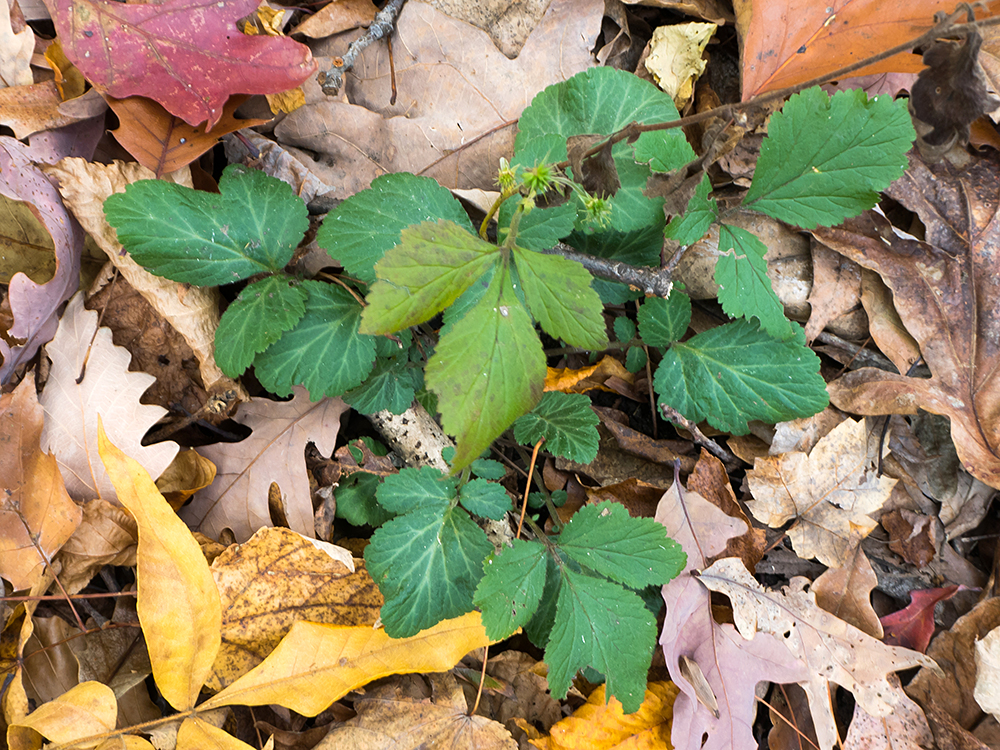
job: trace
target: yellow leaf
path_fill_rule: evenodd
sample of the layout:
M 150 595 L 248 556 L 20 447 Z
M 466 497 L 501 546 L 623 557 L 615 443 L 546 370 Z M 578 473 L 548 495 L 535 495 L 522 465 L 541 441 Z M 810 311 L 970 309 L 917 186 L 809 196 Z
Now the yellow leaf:
M 553 725 L 550 736 L 541 740 L 531 740 L 534 746 L 543 750 L 567 750 L 578 748 L 590 750 L 635 750 L 672 748 L 670 741 L 674 700 L 680 690 L 671 682 L 649 682 L 644 700 L 637 713 L 625 715 L 620 702 L 614 696 L 606 705 L 605 688 L 601 686 L 592 692 L 587 702 L 572 715 Z
M 409 638 L 392 639 L 383 631 L 364 626 L 350 627 L 297 622 L 275 650 L 257 667 L 201 706 L 206 709 L 229 705 L 255 705 L 278 704 L 307 716 L 315 716 L 349 692 L 375 679 L 394 674 L 447 671 L 470 651 L 489 644 L 478 611 L 442 622 Z
M 98 746 L 96 750 L 155 750 L 154 746 L 148 741 L 140 737 L 133 735 L 122 735 L 106 740 Z
M 8 728 L 7 737 L 10 750 L 39 750 L 42 746 L 42 736 L 56 743 L 68 743 L 83 737 L 111 732 L 115 729 L 117 717 L 117 704 L 113 691 L 103 684 L 91 681 L 79 684 L 56 699 L 44 704 L 20 721 Z M 78 748 L 93 748 L 99 743 L 95 742 L 77 744 Z
M 251 746 L 239 740 L 220 728 L 214 726 L 196 717 L 191 717 L 184 720 L 178 732 L 177 739 L 177 750 L 254 750 Z
M 137 555 L 138 615 L 146 640 L 155 681 L 164 698 L 176 709 L 185 710 L 193 707 L 219 650 L 221 638 L 221 608 L 219 594 L 204 556 L 190 531 L 169 506 L 146 471 L 109 441 L 99 420 L 98 427 L 99 453 L 119 499 L 135 518 L 140 530 Z

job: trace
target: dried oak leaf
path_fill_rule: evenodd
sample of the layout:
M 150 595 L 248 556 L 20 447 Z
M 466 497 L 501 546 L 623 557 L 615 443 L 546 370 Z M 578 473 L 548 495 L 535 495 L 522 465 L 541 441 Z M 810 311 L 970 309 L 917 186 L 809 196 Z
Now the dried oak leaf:
M 809 454 L 795 452 L 755 459 L 754 469 L 747 473 L 747 481 L 755 499 L 746 504 L 757 519 L 773 528 L 779 528 L 789 521 L 796 522 L 786 531 L 797 554 L 804 558 L 815 558 L 829 567 L 840 567 L 848 563 L 853 551 L 877 524 L 868 514 L 880 509 L 889 496 L 897 481 L 886 476 L 878 477 L 869 450 L 865 422 L 847 419 L 818 442 Z
M 764 633 L 781 639 L 788 652 L 807 664 L 808 678 L 798 681 L 807 692 L 821 750 L 831 750 L 837 741 L 838 734 L 829 696 L 830 681 L 850 690 L 858 703 L 868 714 L 880 717 L 888 716 L 902 699 L 903 691 L 889 683 L 888 676 L 895 672 L 917 666 L 937 669 L 935 662 L 927 656 L 904 648 L 886 645 L 819 608 L 812 593 L 805 590 L 809 580 L 797 576 L 781 593 L 764 589 L 736 558 L 723 558 L 696 577 L 708 588 L 729 596 L 737 631 L 752 643 Z
M 860 545 L 855 550 L 847 565 L 839 568 L 830 568 L 817 578 L 812 585 L 812 590 L 820 607 L 868 634 L 880 640 L 883 636 L 883 627 L 871 603 L 871 592 L 877 584 L 877 578 L 871 564 Z
M 928 166 L 917 154 L 910 154 L 910 169 L 886 191 L 891 197 L 918 215 L 926 228 L 926 243 L 897 236 L 885 218 L 870 212 L 835 228 L 818 228 L 815 233 L 822 242 L 861 265 L 878 273 L 892 291 L 897 313 L 918 344 L 932 375 L 930 379 L 910 377 L 867 367 L 849 373 L 828 385 L 831 401 L 840 409 L 858 414 L 915 414 L 921 409 L 950 418 L 952 439 L 962 464 L 974 476 L 994 488 L 1000 488 L 1000 317 L 995 306 L 1000 293 L 1000 238 L 997 211 L 1000 206 L 995 185 L 1000 181 L 1000 154 L 990 151 L 961 167 L 947 160 Z
M 274 94 L 297 87 L 315 71 L 316 65 L 309 48 L 287 37 L 243 35 L 234 22 L 257 11 L 257 0 L 168 0 L 160 4 L 125 4 L 104 0 L 47 0 L 46 4 L 68 57 L 100 92 L 120 99 L 134 95 L 146 96 L 159 102 L 170 112 L 193 126 L 206 121 L 208 131 L 221 119 L 223 105 L 231 94 Z

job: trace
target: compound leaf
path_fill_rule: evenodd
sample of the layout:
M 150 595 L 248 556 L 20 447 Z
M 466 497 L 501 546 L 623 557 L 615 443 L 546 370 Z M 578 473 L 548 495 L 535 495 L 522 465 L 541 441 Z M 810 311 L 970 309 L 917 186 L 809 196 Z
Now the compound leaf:
M 582 394 L 570 394 L 558 392 L 546 392 L 532 411 L 520 417 L 514 424 L 514 437 L 519 444 L 532 445 L 544 437 L 546 441 L 544 445 L 545 449 L 554 454 L 579 463 L 588 464 L 596 458 L 599 442 L 599 435 L 596 428 L 600 420 L 591 407 L 589 398 Z
M 483 574 L 483 561 L 493 550 L 485 534 L 462 509 L 432 507 L 398 516 L 376 530 L 364 554 L 369 573 L 378 584 L 385 599 L 381 614 L 386 633 L 395 638 L 408 637 L 443 620 L 459 616 L 473 609 L 472 596 Z
M 472 480 L 463 486 L 460 493 L 460 502 L 462 506 L 475 515 L 496 520 L 503 518 L 504 514 L 511 510 L 512 505 L 510 497 L 502 486 L 496 483 L 481 478 Z
M 432 179 L 407 173 L 395 173 L 381 176 L 372 181 L 371 187 L 348 198 L 328 214 L 317 233 L 317 242 L 352 275 L 367 283 L 374 283 L 376 276 L 374 267 L 387 251 L 399 242 L 402 230 L 425 221 L 435 222 L 440 219 L 452 222 L 471 232 L 473 228 L 467 213 L 451 192 Z
M 756 419 L 773 423 L 816 414 L 828 404 L 825 382 L 819 375 L 819 358 L 801 342 L 801 332 L 792 340 L 778 341 L 759 330 L 756 324 L 741 320 L 700 333 L 686 341 L 673 344 L 664 356 L 654 376 L 654 387 L 662 401 L 696 423 L 705 419 L 717 429 L 739 435 L 748 433 L 747 420 Z
M 656 347 L 666 347 L 678 340 L 684 335 L 690 323 L 692 309 L 690 299 L 687 295 L 674 290 L 667 299 L 655 297 L 646 299 L 640 307 L 637 316 L 640 337 L 645 344 Z
M 263 387 L 281 396 L 289 395 L 294 384 L 302 384 L 308 389 L 313 400 L 319 400 L 323 395 L 337 396 L 362 383 L 371 371 L 375 357 L 375 338 L 358 333 L 361 308 L 357 301 L 342 287 L 315 281 L 304 281 L 301 285 L 308 293 L 305 314 L 294 328 L 284 333 L 280 339 L 255 359 L 255 372 Z
M 590 284 L 592 277 L 579 263 L 560 256 L 543 254 L 514 247 L 513 252 L 525 299 L 530 310 L 546 332 L 570 345 L 593 350 L 603 350 L 608 344 L 601 300 Z
M 215 359 L 221 370 L 231 378 L 239 377 L 252 363 L 255 356 L 279 339 L 284 332 L 295 326 L 305 313 L 308 293 L 289 278 L 281 275 L 275 275 L 249 285 L 237 297 L 221 317 L 215 335 Z
M 440 339 L 425 371 L 426 384 L 437 396 L 444 429 L 457 438 L 457 450 L 452 464 L 456 471 L 469 464 L 518 417 L 530 410 L 541 396 L 546 370 L 546 357 L 530 316 L 518 299 L 510 281 L 509 269 L 504 269 L 502 273 L 497 273 L 481 300 Z
M 566 525 L 558 539 L 559 548 L 584 567 L 633 588 L 664 584 L 676 577 L 686 564 L 686 556 L 681 547 L 667 536 L 663 525 L 649 518 L 633 518 L 623 505 L 607 501 L 581 508 Z
M 795 333 L 784 313 L 783 306 L 772 288 L 764 258 L 768 248 L 758 237 L 741 228 L 721 224 L 718 247 L 720 254 L 715 271 L 715 280 L 719 287 L 718 299 L 725 312 L 733 317 L 756 317 L 760 322 L 762 329 L 775 338 L 788 339 Z
M 136 261 L 155 274 L 175 281 L 205 286 L 228 284 L 261 272 L 278 271 L 287 264 L 308 227 L 308 213 L 304 204 L 287 183 L 241 165 L 227 166 L 219 182 L 219 194 L 204 192 L 158 180 L 143 180 L 130 184 L 125 191 L 108 197 L 104 204 L 105 216 L 117 232 L 118 238 Z
M 425 222 L 402 230 L 399 244 L 388 251 L 374 268 L 379 280 L 372 286 L 367 298 L 368 304 L 362 316 L 362 332 L 374 334 L 391 333 L 428 320 L 448 306 L 496 263 L 501 252 L 498 248 L 452 222 L 439 219 L 435 222 Z
M 869 100 L 866 93 L 859 89 L 838 92 L 832 98 L 817 86 L 790 97 L 781 111 L 771 117 L 750 188 L 743 200 L 743 205 L 788 223 L 806 228 L 835 225 L 872 207 L 878 200 L 878 193 L 903 174 L 908 164 L 906 155 L 912 145 L 915 135 L 905 101 L 883 96 Z
M 482 611 L 483 621 L 488 637 L 495 639 L 506 638 L 518 628 L 526 625 L 538 609 L 545 586 L 548 554 L 540 543 L 514 539 L 511 547 L 504 547 L 499 554 L 491 554 L 484 563 L 485 574 L 478 586 L 473 601 Z

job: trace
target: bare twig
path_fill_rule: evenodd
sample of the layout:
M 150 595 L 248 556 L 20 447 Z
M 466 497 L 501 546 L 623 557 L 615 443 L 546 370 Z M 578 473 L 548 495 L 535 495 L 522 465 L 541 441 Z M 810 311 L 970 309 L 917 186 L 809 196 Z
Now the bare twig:
M 646 294 L 664 298 L 668 297 L 672 288 L 672 268 L 657 269 L 633 266 L 623 262 L 584 254 L 563 243 L 558 243 L 554 248 L 542 252 L 549 254 L 559 255 L 578 262 L 593 275 L 600 278 L 629 285 L 642 291 Z
M 719 458 L 725 465 L 728 470 L 733 471 L 741 466 L 740 460 L 727 449 L 704 435 L 695 423 L 685 417 L 673 408 L 661 403 L 660 410 L 663 417 L 667 420 L 679 425 L 691 433 L 696 443 L 705 448 Z
M 324 94 L 331 96 L 338 94 L 343 84 L 343 74 L 352 68 L 358 56 L 362 50 L 391 33 L 395 26 L 395 22 L 405 0 L 390 0 L 383 9 L 377 13 L 366 34 L 352 43 L 343 58 L 335 58 L 334 64 L 327 72 L 320 72 L 318 79 Z

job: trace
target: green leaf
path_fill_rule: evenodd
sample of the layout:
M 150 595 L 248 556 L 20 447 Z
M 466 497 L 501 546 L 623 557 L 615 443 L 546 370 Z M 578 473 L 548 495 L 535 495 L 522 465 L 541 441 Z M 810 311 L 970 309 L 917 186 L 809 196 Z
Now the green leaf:
M 538 543 L 515 539 L 510 547 L 504 547 L 499 554 L 490 555 L 485 562 L 485 574 L 478 586 L 473 601 L 482 611 L 483 624 L 488 637 L 493 641 L 509 637 L 517 628 L 525 626 L 538 609 L 546 582 L 547 556 L 545 547 Z
M 555 255 L 547 255 L 514 247 L 513 254 L 528 308 L 546 332 L 570 345 L 593 350 L 603 350 L 608 344 L 601 300 L 590 286 L 592 276 L 580 263 Z
M 398 243 L 403 229 L 427 221 L 447 220 L 471 232 L 473 228 L 466 212 L 452 193 L 432 179 L 407 173 L 381 175 L 373 181 L 370 188 L 359 192 L 348 198 L 327 215 L 317 233 L 317 243 L 342 265 L 352 275 L 367 283 L 375 282 L 374 266 L 387 251 Z
M 394 638 L 409 637 L 443 620 L 459 616 L 473 610 L 472 596 L 483 574 L 483 561 L 493 550 L 483 531 L 461 509 L 433 507 L 399 516 L 376 530 L 364 552 L 366 563 L 371 576 L 378 584 L 385 599 L 380 615 L 387 634 Z
M 462 506 L 475 515 L 496 520 L 502 519 L 505 513 L 509 512 L 512 507 L 511 499 L 504 488 L 499 484 L 482 479 L 475 479 L 462 486 L 460 493 L 460 502 Z
M 672 239 L 685 246 L 690 245 L 702 238 L 718 217 L 718 207 L 715 200 L 709 197 L 712 190 L 711 182 L 706 174 L 698 185 L 694 194 L 689 201 L 686 210 L 682 215 L 673 217 L 664 232 L 665 236 Z
M 583 506 L 565 526 L 558 539 L 559 548 L 585 568 L 633 588 L 655 585 L 663 585 L 677 576 L 686 565 L 686 554 L 676 542 L 668 538 L 663 524 L 648 518 L 632 518 L 623 505 L 608 501 L 595 505 Z
M 682 343 L 675 343 L 665 355 L 654 376 L 654 387 L 662 401 L 696 423 L 705 419 L 717 429 L 739 435 L 748 433 L 747 421 L 753 419 L 774 423 L 812 415 L 826 407 L 828 400 L 825 383 L 819 372 L 819 358 L 800 341 L 801 334 L 794 340 L 778 341 L 759 330 L 755 324 L 741 320 L 703 332 Z
M 295 326 L 305 313 L 308 293 L 286 276 L 275 275 L 249 285 L 237 297 L 221 317 L 215 336 L 215 359 L 221 370 L 231 378 L 239 377 L 252 363 L 255 356 L 279 339 L 284 332 Z
M 757 317 L 764 331 L 778 339 L 787 339 L 794 336 L 794 330 L 785 315 L 783 306 L 773 290 L 764 258 L 768 248 L 758 237 L 743 229 L 722 224 L 720 228 L 718 248 L 720 255 L 716 265 L 714 278 L 719 287 L 718 299 L 725 312 L 733 317 Z
M 284 333 L 280 339 L 255 359 L 255 373 L 264 387 L 281 396 L 289 396 L 293 385 L 302 384 L 308 389 L 313 401 L 325 396 L 338 396 L 363 382 L 371 371 L 375 357 L 375 343 L 373 337 L 357 333 L 362 309 L 357 301 L 342 287 L 315 281 L 304 281 L 300 286 L 308 292 L 305 314 L 294 328 Z
M 577 200 L 572 198 L 564 204 L 550 208 L 536 208 L 520 217 L 515 244 L 528 250 L 541 251 L 554 247 L 559 241 L 570 234 L 573 230 L 577 215 Z M 502 204 L 498 215 L 499 239 L 503 243 L 508 232 L 510 221 L 521 198 L 515 195 Z
M 560 572 L 561 582 L 556 607 L 556 617 L 545 650 L 545 660 L 549 667 L 548 679 L 551 694 L 558 699 L 565 697 L 577 671 L 590 665 L 607 677 L 607 692 L 620 700 L 626 713 L 633 713 L 639 709 L 645 694 L 647 675 L 656 638 L 655 618 L 648 611 L 639 596 L 615 583 L 571 570 L 563 565 Z
M 456 495 L 455 481 L 431 466 L 419 468 L 404 468 L 398 474 L 387 476 L 378 491 L 377 498 L 380 504 L 388 510 L 398 513 L 434 508 L 442 512 L 449 506 Z
M 654 297 L 646 299 L 640 307 L 637 315 L 640 337 L 647 346 L 666 347 L 681 338 L 687 330 L 691 317 L 691 300 L 686 294 L 673 290 L 668 299 Z
M 663 226 L 664 218 L 662 212 L 655 223 L 638 230 L 626 233 L 610 230 L 593 233 L 576 231 L 566 239 L 566 243 L 580 252 L 605 258 L 620 260 L 632 265 L 658 267 L 660 263 L 660 254 L 663 243 Z M 603 303 L 618 305 L 641 297 L 643 292 L 630 289 L 627 285 L 595 278 L 591 285 L 599 295 Z
M 518 123 L 519 133 L 515 142 L 515 162 L 519 162 L 518 155 L 533 139 L 558 135 L 564 137 L 588 134 L 610 134 L 634 121 L 645 123 L 664 122 L 677 119 L 678 114 L 671 98 L 652 84 L 624 71 L 601 67 L 586 70 L 565 81 L 549 87 L 539 93 L 522 113 Z M 636 230 L 662 220 L 662 199 L 648 199 L 642 193 L 651 170 L 633 159 L 632 147 L 623 141 L 613 147 L 612 152 L 622 186 L 611 200 L 611 225 L 619 231 Z M 644 133 L 638 138 L 641 143 L 657 133 Z M 557 159 L 566 159 L 565 143 Z
M 418 375 L 416 371 L 408 366 L 405 360 L 378 358 L 371 373 L 361 385 L 344 393 L 342 398 L 361 414 L 373 414 L 379 411 L 388 411 L 394 414 L 402 414 L 413 402 L 417 385 Z
M 483 479 L 498 481 L 502 479 L 506 476 L 507 470 L 505 466 L 500 462 L 488 459 L 478 459 L 471 463 L 471 471 L 473 475 Z
M 894 101 L 887 95 L 871 99 L 860 89 L 838 92 L 832 98 L 819 87 L 808 89 L 789 98 L 782 110 L 771 117 L 750 188 L 743 200 L 743 206 L 810 230 L 818 225 L 833 226 L 872 207 L 878 200 L 878 193 L 903 174 L 908 164 L 906 155 L 912 145 L 915 135 L 905 100 Z
M 110 196 L 104 203 L 105 216 L 134 260 L 155 274 L 175 281 L 205 286 L 228 284 L 261 272 L 280 270 L 287 264 L 308 227 L 308 212 L 303 202 L 285 182 L 241 165 L 228 165 L 219 182 L 219 194 L 204 192 L 159 180 L 144 180 L 130 184 L 124 192 Z
M 636 346 L 628 347 L 626 354 L 626 360 L 625 365 L 627 370 L 634 374 L 645 368 L 647 361 L 647 355 L 643 348 Z
M 438 405 L 444 429 L 457 438 L 457 450 L 453 465 L 455 470 L 463 468 L 472 461 L 518 417 L 531 409 L 541 397 L 546 371 L 546 359 L 531 318 L 511 287 L 509 268 L 497 273 L 482 299 L 440 339 L 425 371 L 426 385 L 438 395 Z
M 686 165 L 697 158 L 697 156 L 680 129 L 662 131 L 656 131 L 646 134 L 650 137 L 637 139 L 633 147 L 635 161 L 648 165 L 652 171 L 662 173 L 669 173 Z
M 362 472 L 357 472 L 341 480 L 335 492 L 336 504 L 336 516 L 355 526 L 366 526 L 379 527 L 395 516 L 376 502 L 376 492 L 381 482 L 378 476 Z
M 590 399 L 582 394 L 568 394 L 557 392 L 547 392 L 533 410 L 518 419 L 514 425 L 514 437 L 519 444 L 532 445 L 542 438 L 546 439 L 544 448 L 555 455 L 583 464 L 591 463 L 597 455 L 599 436 L 596 427 L 600 420 L 590 405 Z
M 379 280 L 372 287 L 367 297 L 368 304 L 362 316 L 362 332 L 373 334 L 391 333 L 424 322 L 446 308 L 497 262 L 500 256 L 500 248 L 482 240 L 477 236 L 449 221 L 440 220 L 436 223 L 428 222 L 402 229 L 400 243 L 389 250 L 375 268 Z
M 636 335 L 637 330 L 635 324 L 629 319 L 622 316 L 614 318 L 613 328 L 616 340 L 623 343 L 629 343 Z

